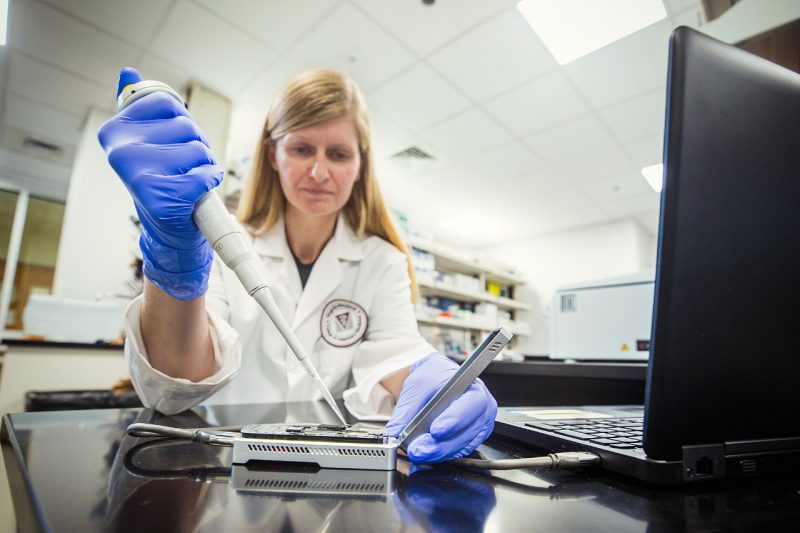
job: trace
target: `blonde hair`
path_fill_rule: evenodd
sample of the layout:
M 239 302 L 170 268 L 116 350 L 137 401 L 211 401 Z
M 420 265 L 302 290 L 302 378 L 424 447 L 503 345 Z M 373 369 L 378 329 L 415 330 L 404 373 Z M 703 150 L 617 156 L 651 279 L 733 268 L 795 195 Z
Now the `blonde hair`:
M 280 185 L 279 176 L 270 163 L 270 148 L 287 133 L 328 119 L 348 116 L 352 118 L 357 132 L 361 159 L 360 178 L 355 182 L 350 197 L 342 210 L 345 219 L 357 236 L 375 235 L 390 243 L 407 256 L 412 302 L 416 301 L 418 293 L 412 262 L 408 249 L 393 224 L 375 175 L 367 110 L 363 95 L 352 80 L 337 72 L 319 69 L 305 72 L 291 79 L 283 88 L 271 106 L 256 154 L 250 178 L 244 189 L 237 212 L 238 219 L 257 235 L 264 235 L 277 223 L 284 211 L 286 200 Z

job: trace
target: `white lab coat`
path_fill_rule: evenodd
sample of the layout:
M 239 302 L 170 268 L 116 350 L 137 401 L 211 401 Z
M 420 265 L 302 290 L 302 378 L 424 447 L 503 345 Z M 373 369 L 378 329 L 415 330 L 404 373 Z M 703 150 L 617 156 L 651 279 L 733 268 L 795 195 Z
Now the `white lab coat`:
M 334 396 L 343 397 L 348 410 L 359 419 L 387 420 L 393 406 L 392 396 L 378 382 L 436 350 L 419 334 L 411 298 L 406 256 L 381 238 L 374 236 L 359 239 L 340 215 L 333 237 L 321 252 L 303 290 L 295 262 L 287 243 L 282 219 L 267 235 L 253 239 L 254 249 L 263 261 L 266 278 L 278 306 Z M 318 400 L 322 397 L 268 317 L 244 290 L 233 272 L 215 258 L 206 299 L 217 368 L 213 375 L 199 382 L 172 378 L 150 367 L 139 328 L 141 297 L 133 301 L 126 312 L 126 337 L 125 352 L 134 386 L 144 404 L 170 415 L 201 403 L 224 404 Z M 344 301 L 347 309 L 362 309 L 353 314 L 366 325 L 349 332 L 351 338 L 323 337 L 322 328 L 332 328 L 331 304 L 332 300 Z

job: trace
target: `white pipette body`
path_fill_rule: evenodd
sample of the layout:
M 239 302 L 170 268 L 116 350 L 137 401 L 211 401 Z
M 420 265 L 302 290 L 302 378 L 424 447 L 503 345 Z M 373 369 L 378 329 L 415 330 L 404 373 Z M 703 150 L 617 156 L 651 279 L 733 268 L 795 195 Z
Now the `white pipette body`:
M 233 270 L 247 292 L 267 314 L 332 409 L 343 424 L 347 424 L 332 395 L 308 357 L 308 355 L 277 306 L 260 269 L 260 262 L 249 243 L 242 234 L 241 228 L 225 207 L 220 197 L 212 190 L 203 195 L 194 208 L 193 219 L 224 264 Z M 118 110 L 122 110 L 129 104 L 147 94 L 159 91 L 166 92 L 183 104 L 183 99 L 179 94 L 167 85 L 160 82 L 148 80 L 129 85 L 122 90 L 117 101 Z

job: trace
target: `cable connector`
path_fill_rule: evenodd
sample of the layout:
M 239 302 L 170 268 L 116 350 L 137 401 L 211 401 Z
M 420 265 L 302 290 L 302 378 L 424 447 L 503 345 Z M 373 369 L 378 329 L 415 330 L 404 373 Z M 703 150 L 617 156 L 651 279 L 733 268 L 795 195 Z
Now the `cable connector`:
M 600 460 L 600 456 L 591 452 L 575 451 L 568 452 L 562 452 L 549 455 L 555 458 L 554 468 L 574 468 L 599 464 Z

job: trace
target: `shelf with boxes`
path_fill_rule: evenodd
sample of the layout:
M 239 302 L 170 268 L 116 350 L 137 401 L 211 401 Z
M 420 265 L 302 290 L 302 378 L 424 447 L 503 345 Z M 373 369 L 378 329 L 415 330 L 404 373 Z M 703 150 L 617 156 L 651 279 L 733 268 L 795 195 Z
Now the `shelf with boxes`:
M 420 295 L 416 307 L 416 316 L 422 332 L 434 345 L 452 355 L 468 353 L 487 332 L 499 326 L 504 326 L 516 336 L 530 335 L 529 324 L 518 319 L 518 312 L 530 310 L 529 305 L 515 298 L 518 285 L 525 284 L 522 275 L 512 267 L 468 251 L 434 243 L 429 240 L 409 239 L 408 244 L 412 254 Z

